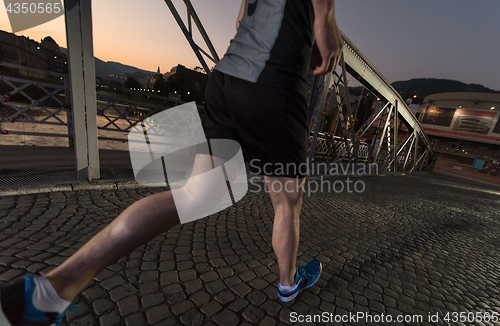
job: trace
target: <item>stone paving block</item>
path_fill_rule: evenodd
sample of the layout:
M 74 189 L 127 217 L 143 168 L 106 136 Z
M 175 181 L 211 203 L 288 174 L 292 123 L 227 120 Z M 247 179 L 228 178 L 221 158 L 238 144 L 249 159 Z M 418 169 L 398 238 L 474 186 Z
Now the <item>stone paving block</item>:
M 283 308 L 279 314 L 279 320 L 283 323 L 287 325 L 291 325 L 290 317 L 292 312 L 293 311 L 288 308 Z
M 167 285 L 174 283 L 176 283 L 179 281 L 178 276 L 178 272 L 176 271 L 168 271 L 170 272 L 165 272 L 160 274 L 160 283 L 162 286 Z
M 215 280 L 219 278 L 219 276 L 216 271 L 211 271 L 209 272 L 203 273 L 200 277 L 203 281 L 205 283 Z
M 224 326 L 235 326 L 239 323 L 239 319 L 235 313 L 228 309 L 224 309 L 221 313 L 217 314 L 213 319 L 216 323 L 217 325 Z
M 204 324 L 204 316 L 199 312 L 194 309 L 192 309 L 184 313 L 180 318 L 181 322 L 186 325 L 199 326 Z
M 200 291 L 190 296 L 190 299 L 199 307 L 209 302 L 210 298 L 210 295 L 204 291 Z
M 273 300 L 266 300 L 261 306 L 260 304 L 260 308 L 264 310 L 267 314 L 271 316 L 275 316 L 280 310 L 282 307 L 280 304 Z
M 117 312 L 114 311 L 112 312 L 102 316 L 99 318 L 100 324 L 102 326 L 111 326 L 118 325 L 121 319 Z
M 226 285 L 220 280 L 215 280 L 205 285 L 205 287 L 209 293 L 213 295 L 221 291 L 226 288 Z
M 213 300 L 212 300 L 208 302 L 201 307 L 201 311 L 208 317 L 212 317 L 222 309 L 222 306 L 217 302 Z
M 19 261 L 19 259 L 14 257 L 7 256 L 4 256 L 0 257 L 0 266 L 10 266 L 13 262 L 18 261 Z
M 249 305 L 242 314 L 243 318 L 249 322 L 250 323 L 256 325 L 266 316 L 266 313 L 262 310 L 252 305 Z
M 250 303 L 246 300 L 241 298 L 237 298 L 236 300 L 229 305 L 229 309 L 234 310 L 232 311 L 238 312 L 240 311 L 248 305 Z
M 166 296 L 166 300 L 170 305 L 174 305 L 181 302 L 186 300 L 187 298 L 187 296 L 183 291 L 167 295 Z
M 184 282 L 192 280 L 196 278 L 196 271 L 193 269 L 189 270 L 188 270 L 180 272 L 179 274 L 180 280 Z
M 0 275 L 0 281 L 4 281 L 7 282 L 13 280 L 22 275 L 26 273 L 23 270 L 11 269 L 1 274 Z
M 194 293 L 197 291 L 202 288 L 202 281 L 199 279 L 195 279 L 185 283 L 186 291 L 189 294 Z
M 63 263 L 67 258 L 68 257 L 63 257 L 57 256 L 50 258 L 43 262 L 49 265 L 53 265 L 57 266 Z
M 148 310 L 147 309 L 146 316 L 147 320 L 150 324 L 154 324 L 170 316 L 171 314 L 168 308 L 164 305 L 160 305 L 155 307 Z
M 89 301 L 94 301 L 100 298 L 101 298 L 107 294 L 107 292 L 106 292 L 99 287 L 101 286 L 94 286 L 84 290 L 82 293 Z
M 230 288 L 233 292 L 237 294 L 238 296 L 243 297 L 247 294 L 250 293 L 251 289 L 249 286 L 243 283 L 242 283 L 235 285 Z
M 114 306 L 113 303 L 108 299 L 106 298 L 102 298 L 104 299 L 99 299 L 93 302 L 93 306 L 92 304 L 94 310 L 97 315 L 101 315 L 106 312 L 110 310 L 115 307 Z
M 159 266 L 159 268 L 158 268 L 160 272 L 170 271 L 174 269 L 175 267 L 175 263 L 176 262 L 168 260 L 170 261 L 162 261 Z
M 138 291 L 137 290 L 133 285 L 127 283 L 115 288 L 109 292 L 111 299 L 116 302 L 121 300 L 134 294 Z
M 111 290 L 125 283 L 125 281 L 121 276 L 117 275 L 114 276 L 109 278 L 108 278 L 101 282 L 101 286 L 105 289 L 107 290 Z
M 140 283 L 147 283 L 152 282 L 158 280 L 158 272 L 154 270 L 155 271 L 145 271 L 141 273 L 139 280 Z
M 134 295 L 128 297 L 117 302 L 120 313 L 121 316 L 125 316 L 130 314 L 139 310 L 138 298 Z
M 235 297 L 233 293 L 227 290 L 226 290 L 219 293 L 214 296 L 215 300 L 216 300 L 223 305 L 224 305 L 232 301 Z
M 252 290 L 246 297 L 246 299 L 256 306 L 260 306 L 267 298 L 266 294 L 263 293 L 258 291 Z
M 262 290 L 268 286 L 268 284 L 265 280 L 257 278 L 249 282 L 249 284 L 253 287 L 258 290 Z
M 190 301 L 186 300 L 175 304 L 172 308 L 172 312 L 176 315 L 180 315 L 184 313 L 186 311 L 194 307 L 194 306 Z
M 148 282 L 150 283 L 140 284 L 139 289 L 140 293 L 144 294 L 156 292 L 159 288 L 158 282 Z
M 143 296 L 142 297 L 141 299 L 142 307 L 147 308 L 154 306 L 161 303 L 164 300 L 163 293 L 156 293 L 154 294 L 147 294 Z

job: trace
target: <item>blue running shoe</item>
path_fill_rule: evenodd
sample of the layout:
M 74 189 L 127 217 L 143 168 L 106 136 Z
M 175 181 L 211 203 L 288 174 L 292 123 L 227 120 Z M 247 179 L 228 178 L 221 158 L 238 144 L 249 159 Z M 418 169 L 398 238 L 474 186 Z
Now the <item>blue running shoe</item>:
M 63 317 L 68 310 L 73 310 L 77 307 L 72 304 L 61 314 L 53 312 L 44 312 L 35 308 L 32 301 L 33 295 L 35 288 L 34 275 L 30 275 L 20 279 L 18 279 L 5 284 L 0 288 L 0 326 L 58 326 L 62 323 Z
M 295 280 L 296 288 L 290 291 L 285 291 L 278 288 L 278 296 L 282 301 L 287 302 L 293 300 L 301 291 L 310 287 L 316 283 L 321 273 L 322 269 L 321 263 L 316 260 L 314 260 L 301 267 L 296 268 Z

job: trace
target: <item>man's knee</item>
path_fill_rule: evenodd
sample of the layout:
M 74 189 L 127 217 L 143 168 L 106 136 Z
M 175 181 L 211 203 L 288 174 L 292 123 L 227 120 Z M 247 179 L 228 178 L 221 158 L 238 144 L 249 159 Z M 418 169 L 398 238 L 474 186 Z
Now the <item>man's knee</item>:
M 284 178 L 275 179 L 271 178 L 267 178 L 268 185 L 271 196 L 272 201 L 275 208 L 294 208 L 301 205 L 302 200 L 303 188 L 303 183 L 304 179 Z

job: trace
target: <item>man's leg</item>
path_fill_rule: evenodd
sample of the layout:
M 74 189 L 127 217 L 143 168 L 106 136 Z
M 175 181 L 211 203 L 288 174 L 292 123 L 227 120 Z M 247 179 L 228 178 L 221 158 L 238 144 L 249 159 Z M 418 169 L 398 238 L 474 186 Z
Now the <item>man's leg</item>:
M 62 264 L 46 275 L 46 279 L 50 283 L 47 288 L 46 281 L 34 281 L 42 284 L 43 292 L 48 294 L 56 302 L 60 312 L 61 299 L 69 302 L 104 268 L 139 246 L 180 223 L 172 192 L 166 191 L 142 199 L 132 205 L 124 211 L 111 223 Z M 29 298 L 25 298 L 27 289 L 19 283 L 12 282 L 2 288 L 2 295 L 7 294 L 6 298 L 1 297 L 0 318 L 0 323 L 5 322 L 5 317 L 10 318 L 15 309 L 15 325 L 22 322 L 25 300 L 33 301 L 31 293 Z M 213 192 L 210 187 L 211 183 L 208 177 L 201 180 L 204 186 L 199 186 L 199 178 L 189 178 L 183 188 L 174 191 L 181 191 L 180 195 L 183 199 L 183 205 L 201 205 L 205 199 L 213 200 Z M 197 176 L 206 172 L 223 163 L 225 161 L 206 155 L 197 155 L 191 176 Z M 42 295 L 41 297 L 37 296 L 37 300 L 46 304 L 46 297 Z M 11 300 L 14 295 L 17 302 L 8 302 L 7 297 Z M 18 293 L 17 289 L 22 289 L 23 293 Z M 48 315 L 40 314 L 43 319 Z M 192 202 L 188 202 L 186 199 L 192 198 Z M 48 308 L 42 311 L 53 311 Z
M 112 263 L 141 245 L 180 223 L 173 197 L 171 191 L 165 191 L 142 199 L 130 206 L 124 211 L 111 223 L 62 264 L 50 272 L 46 276 L 60 297 L 65 300 L 70 301 L 102 270 Z M 191 176 L 196 176 L 212 169 L 214 165 L 213 157 L 206 155 L 197 155 Z M 203 196 L 211 189 L 200 187 L 188 180 L 183 190 L 193 198 L 193 202 L 199 204 L 203 202 Z M 220 160 L 215 158 L 216 163 L 216 167 L 221 164 Z
M 179 220 L 171 192 L 167 191 L 143 198 L 126 209 L 111 223 L 62 264 L 46 275 L 47 278 L 61 299 L 72 301 L 99 272 L 123 256 L 162 233 L 179 224 Z
M 303 183 L 305 179 L 301 179 L 278 177 L 266 177 L 266 181 L 269 191 L 275 212 L 275 219 L 273 227 L 273 233 L 272 244 L 278 260 L 280 283 L 278 286 L 278 297 L 283 301 L 287 302 L 293 300 L 301 291 L 310 287 L 316 283 L 320 276 L 322 268 L 321 264 L 316 260 L 311 261 L 305 265 L 296 268 L 296 258 L 299 242 L 299 217 L 302 204 Z
M 275 218 L 273 226 L 272 245 L 278 260 L 280 283 L 283 286 L 291 286 L 294 282 L 296 263 L 296 258 L 299 242 L 299 231 L 300 221 L 299 217 L 302 204 L 302 185 L 305 179 L 300 179 L 280 177 L 265 177 L 266 183 L 268 188 L 275 213 Z

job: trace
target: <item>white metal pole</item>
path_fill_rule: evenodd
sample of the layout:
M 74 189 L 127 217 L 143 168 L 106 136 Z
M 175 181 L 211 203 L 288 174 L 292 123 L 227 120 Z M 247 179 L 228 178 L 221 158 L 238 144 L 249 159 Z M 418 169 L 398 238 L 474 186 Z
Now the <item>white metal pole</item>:
M 74 138 L 76 167 L 78 178 L 91 180 L 100 178 L 96 112 L 95 69 L 93 50 L 91 0 L 65 0 L 65 16 L 69 66 L 71 97 L 74 127 Z

